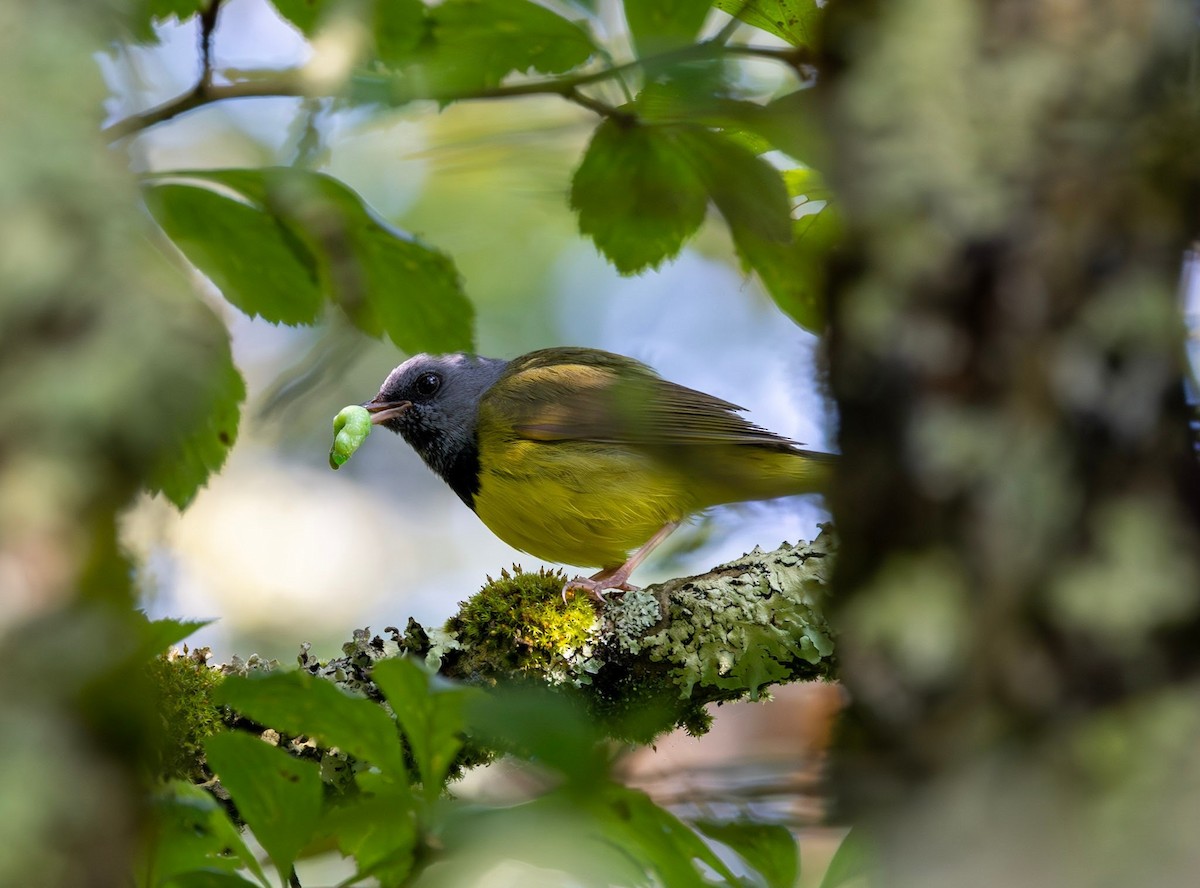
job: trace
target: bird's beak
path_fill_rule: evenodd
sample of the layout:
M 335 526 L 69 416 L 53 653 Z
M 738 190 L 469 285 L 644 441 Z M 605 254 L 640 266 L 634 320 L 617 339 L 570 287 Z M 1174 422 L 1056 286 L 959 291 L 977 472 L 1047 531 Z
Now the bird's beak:
M 371 421 L 373 425 L 383 424 L 389 420 L 402 416 L 413 404 L 409 401 L 399 401 L 391 402 L 375 399 L 362 405 L 371 415 Z

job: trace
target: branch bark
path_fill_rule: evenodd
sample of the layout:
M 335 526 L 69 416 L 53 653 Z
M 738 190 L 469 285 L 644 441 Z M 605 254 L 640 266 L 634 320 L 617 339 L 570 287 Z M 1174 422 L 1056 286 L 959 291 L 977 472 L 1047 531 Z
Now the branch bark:
M 382 700 L 370 676 L 377 661 L 402 654 L 418 657 L 444 677 L 476 685 L 548 687 L 585 707 L 605 737 L 644 743 L 677 726 L 702 735 L 709 725 L 706 704 L 761 697 L 769 685 L 835 678 L 833 639 L 823 614 L 836 547 L 836 537 L 827 526 L 815 541 L 764 552 L 758 549 L 701 575 L 672 580 L 615 598 L 599 611 L 583 596 L 565 604 L 560 598 L 563 574 L 553 571 L 503 573 L 499 579 L 491 580 L 440 629 L 428 629 L 410 619 L 404 631 L 388 626 L 381 636 L 357 629 L 339 657 L 321 662 L 303 645 L 298 659 L 301 669 L 371 699 Z M 184 668 L 243 674 L 280 669 L 279 662 L 236 658 L 220 666 L 209 665 L 205 649 L 163 661 Z M 172 701 L 173 708 L 211 706 L 205 694 L 193 691 L 187 701 Z M 185 761 L 173 776 L 204 774 L 202 761 Z M 304 743 L 303 755 L 324 760 L 328 751 Z M 226 714 L 227 726 L 249 727 L 234 714 Z M 182 737 L 175 745 L 200 750 L 200 743 Z M 211 719 L 185 718 L 190 724 L 211 725 Z M 474 754 L 485 761 L 489 752 L 475 748 Z M 164 690 L 170 679 L 157 678 Z
M 832 531 L 826 528 L 815 541 L 764 552 L 759 549 L 699 576 L 671 580 L 614 599 L 598 612 L 585 599 L 561 604 L 562 575 L 556 572 L 506 574 L 489 583 L 440 629 L 427 629 L 410 619 L 404 631 L 388 626 L 384 638 L 360 629 L 344 648 L 344 656 L 322 663 L 303 650 L 301 667 L 370 696 L 377 696 L 370 682 L 370 665 L 377 659 L 398 654 L 415 655 L 444 677 L 477 684 L 534 683 L 548 685 L 579 698 L 611 736 L 643 742 L 678 725 L 702 734 L 708 723 L 706 704 L 759 697 L 768 685 L 804 680 L 833 679 L 836 667 L 832 637 L 822 610 L 836 545 Z

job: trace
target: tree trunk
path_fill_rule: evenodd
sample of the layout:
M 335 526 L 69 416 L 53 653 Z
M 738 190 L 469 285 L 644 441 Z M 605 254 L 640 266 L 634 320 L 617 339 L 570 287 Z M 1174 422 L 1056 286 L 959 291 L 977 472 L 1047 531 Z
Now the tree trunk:
M 832 505 L 842 544 L 834 578 L 843 678 L 854 696 L 840 769 L 842 797 L 852 812 L 876 823 L 882 863 L 901 884 L 930 884 L 977 860 L 981 848 L 1031 848 L 1031 882 L 1005 874 L 1006 884 L 1069 884 L 1116 878 L 1098 854 L 1096 872 L 1077 870 L 1063 829 L 1032 830 L 1035 794 L 1041 810 L 1090 816 L 1110 793 L 1083 802 L 1086 788 L 1132 779 L 1141 729 L 1170 723 L 1186 773 L 1197 776 L 1195 720 L 1172 721 L 1174 693 L 1193 700 L 1200 655 L 1200 481 L 1183 394 L 1185 335 L 1176 291 L 1184 250 L 1197 232 L 1197 95 L 1186 70 L 1196 34 L 1192 3 L 1132 0 L 1053 4 L 1039 0 L 841 0 L 830 5 L 819 93 L 831 140 L 832 176 L 848 221 L 848 237 L 831 263 L 830 383 L 840 413 L 843 462 Z M 1081 751 L 1104 723 L 1123 740 L 1097 771 Z M 1131 720 L 1124 715 L 1152 700 L 1167 707 Z M 1169 795 L 1176 781 L 1162 768 L 1150 773 Z M 1141 864 L 1176 867 L 1175 857 L 1143 855 Z M 975 885 L 1002 873 L 980 867 Z

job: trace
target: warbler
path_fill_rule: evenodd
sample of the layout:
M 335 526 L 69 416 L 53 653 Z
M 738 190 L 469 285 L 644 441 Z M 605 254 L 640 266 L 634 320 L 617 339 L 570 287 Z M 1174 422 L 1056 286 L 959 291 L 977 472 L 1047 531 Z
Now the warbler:
M 535 351 L 508 361 L 465 354 L 416 355 L 393 369 L 366 408 L 373 422 L 401 435 L 493 533 L 510 545 L 547 561 L 601 569 L 594 576 L 569 580 L 562 594 L 580 589 L 599 602 L 610 589 L 631 590 L 630 574 L 688 515 L 718 504 L 773 498 L 818 491 L 826 484 L 834 456 L 804 449 L 796 442 L 748 422 L 735 404 L 663 379 L 645 364 L 630 358 L 591 348 L 560 347 Z

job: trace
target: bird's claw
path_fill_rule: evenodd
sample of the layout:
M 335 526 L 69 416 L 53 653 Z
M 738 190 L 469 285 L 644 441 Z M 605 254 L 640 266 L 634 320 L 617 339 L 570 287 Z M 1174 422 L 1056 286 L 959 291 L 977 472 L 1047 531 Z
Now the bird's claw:
M 564 603 L 568 603 L 568 594 L 580 590 L 585 592 L 591 600 L 599 604 L 605 604 L 607 600 L 604 596 L 606 592 L 618 592 L 623 593 L 637 590 L 640 588 L 616 577 L 606 578 L 594 578 L 577 577 L 564 584 L 562 591 L 562 596 Z

